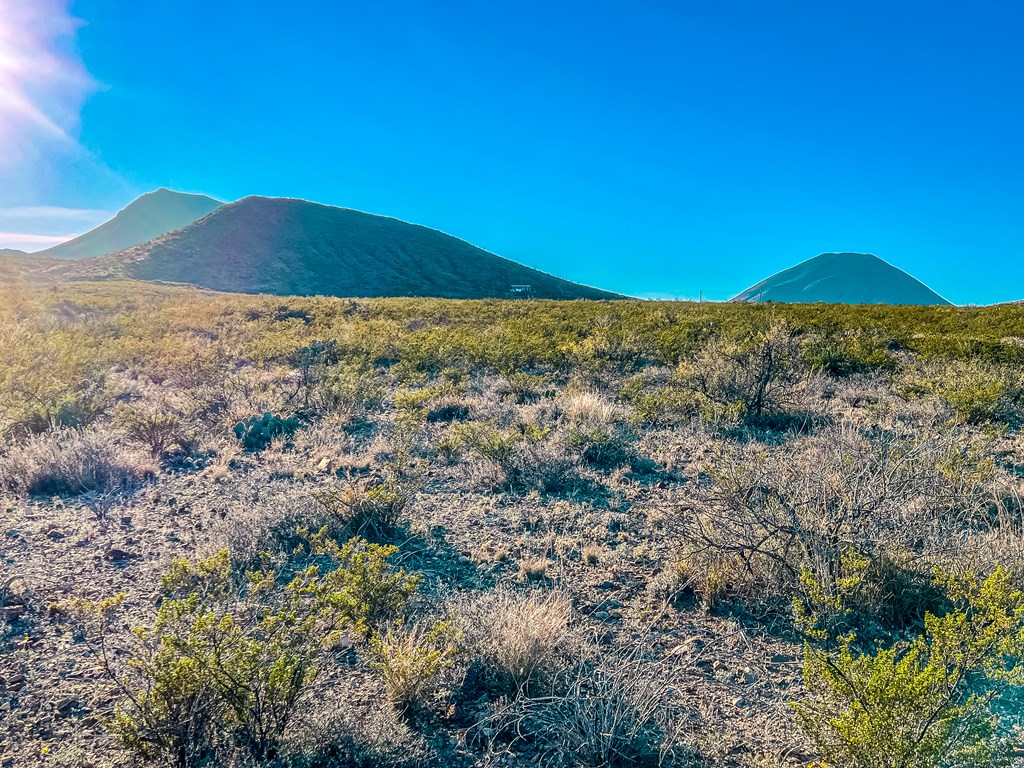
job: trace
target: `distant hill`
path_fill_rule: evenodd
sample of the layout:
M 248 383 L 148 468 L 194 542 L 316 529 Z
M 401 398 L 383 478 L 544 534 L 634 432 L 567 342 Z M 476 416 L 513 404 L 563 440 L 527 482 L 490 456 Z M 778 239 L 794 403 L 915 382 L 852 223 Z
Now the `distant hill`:
M 68 263 L 59 260 L 42 257 L 11 249 L 0 249 L 0 285 L 12 282 L 30 281 L 35 283 L 48 282 L 61 279 L 60 270 Z
M 808 303 L 814 302 L 858 304 L 929 305 L 949 305 L 950 303 L 912 276 L 873 255 L 858 253 L 825 253 L 771 276 L 739 294 L 732 301 L 755 302 Z
M 359 297 L 412 296 L 471 298 L 519 296 L 604 299 L 621 298 L 615 294 L 564 280 L 503 258 L 439 231 L 391 218 L 294 199 L 251 197 L 222 207 L 185 228 L 106 257 L 70 267 L 65 274 L 73 278 L 124 278 L 182 283 L 228 292 Z M 514 286 L 529 286 L 520 294 Z
M 221 202 L 205 196 L 181 193 L 165 189 L 160 189 L 138 198 L 121 211 L 111 220 L 80 236 L 69 241 L 39 252 L 34 255 L 70 260 L 79 260 L 101 256 L 144 243 L 190 224 L 221 206 Z

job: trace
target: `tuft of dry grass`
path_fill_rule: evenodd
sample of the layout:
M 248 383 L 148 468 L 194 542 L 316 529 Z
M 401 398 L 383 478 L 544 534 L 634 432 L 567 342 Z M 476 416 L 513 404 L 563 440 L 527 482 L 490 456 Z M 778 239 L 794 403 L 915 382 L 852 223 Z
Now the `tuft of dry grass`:
M 563 667 L 573 643 L 569 625 L 572 612 L 571 600 L 566 594 L 557 591 L 522 594 L 506 588 L 479 595 L 456 606 L 456 623 L 463 635 L 467 651 L 481 661 L 493 675 L 498 685 L 510 693 L 528 692 L 550 678 Z
M 107 493 L 126 489 L 154 475 L 155 471 L 150 458 L 119 443 L 111 433 L 95 428 L 81 429 L 59 429 L 28 437 L 15 448 L 10 446 L 0 454 L 0 488 L 19 494 L 47 496 L 71 496 L 94 492 Z
M 559 401 L 565 419 L 572 424 L 597 425 L 610 425 L 620 418 L 620 408 L 602 393 L 591 390 L 586 390 L 567 393 Z
M 385 685 L 389 700 L 401 712 L 411 709 L 426 706 L 439 687 L 441 674 L 452 666 L 456 654 L 455 637 L 446 623 L 429 624 L 419 623 L 409 626 L 392 626 L 383 635 L 370 639 L 371 666 L 378 671 Z
M 658 668 L 657 664 L 645 663 L 637 652 L 624 656 L 610 655 L 582 663 L 567 671 L 556 695 L 522 700 L 514 718 L 516 732 L 529 734 L 537 739 L 538 763 L 555 768 L 578 766 L 589 768 L 655 768 L 666 765 L 679 744 L 683 723 L 678 704 L 674 702 L 670 671 Z

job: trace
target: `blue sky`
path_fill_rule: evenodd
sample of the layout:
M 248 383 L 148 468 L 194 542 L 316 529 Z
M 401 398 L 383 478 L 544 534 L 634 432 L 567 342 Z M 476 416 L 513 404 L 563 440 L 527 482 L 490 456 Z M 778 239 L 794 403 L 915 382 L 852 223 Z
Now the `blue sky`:
M 16 237 L 54 238 L 85 230 L 145 191 L 163 186 L 233 199 L 252 194 L 295 196 L 384 214 L 435 227 L 514 259 L 579 281 L 635 295 L 725 299 L 765 276 L 826 250 L 870 251 L 910 272 L 956 303 L 1024 299 L 1024 5 L 1003 2 L 673 2 L 408 0 L 404 2 L 212 0 L 3 0 L 0 9 L 0 111 L 0 245 L 31 247 Z M 13 66 L 20 59 L 48 63 L 46 67 Z

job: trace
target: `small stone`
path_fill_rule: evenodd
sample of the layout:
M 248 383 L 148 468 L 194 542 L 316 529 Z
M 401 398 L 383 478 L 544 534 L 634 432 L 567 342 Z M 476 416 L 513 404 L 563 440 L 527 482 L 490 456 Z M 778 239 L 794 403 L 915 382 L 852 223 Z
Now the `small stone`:
M 115 548 L 111 548 L 105 552 L 103 558 L 110 562 L 123 562 L 132 559 L 136 555 L 123 550 Z
M 9 690 L 16 691 L 20 690 L 24 685 L 26 681 L 25 675 L 21 674 L 17 674 L 7 678 L 4 682 L 6 686 Z

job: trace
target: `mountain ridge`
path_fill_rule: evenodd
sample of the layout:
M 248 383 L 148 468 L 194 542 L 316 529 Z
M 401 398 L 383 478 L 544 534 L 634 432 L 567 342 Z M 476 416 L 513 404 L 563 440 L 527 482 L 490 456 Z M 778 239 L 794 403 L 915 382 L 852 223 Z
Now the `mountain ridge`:
M 613 299 L 623 296 L 560 278 L 504 258 L 442 231 L 390 217 L 298 199 L 252 196 L 224 205 L 181 229 L 66 270 L 68 277 L 116 277 L 188 284 L 214 290 L 285 295 L 327 295 L 351 297 L 422 296 L 445 298 L 527 297 Z
M 166 188 L 160 188 L 135 199 L 108 221 L 81 235 L 68 241 L 31 255 L 68 260 L 81 260 L 98 257 L 142 244 L 162 235 L 184 227 L 222 206 L 222 202 L 206 196 L 173 191 Z

